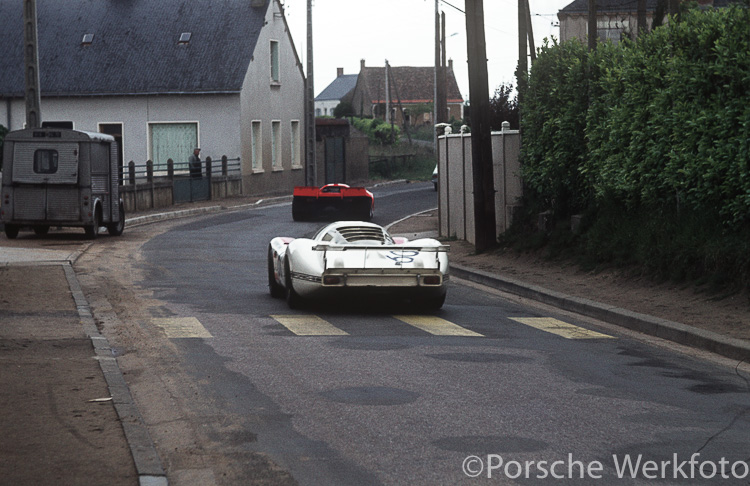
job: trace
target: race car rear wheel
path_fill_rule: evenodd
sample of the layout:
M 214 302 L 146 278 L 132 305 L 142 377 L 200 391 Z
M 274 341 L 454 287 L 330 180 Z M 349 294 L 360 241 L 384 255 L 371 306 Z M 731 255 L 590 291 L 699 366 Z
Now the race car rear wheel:
M 269 244 L 268 251 L 268 286 L 270 294 L 273 298 L 280 298 L 285 296 L 284 289 L 276 280 L 273 257 L 273 249 Z
M 292 203 L 292 215 L 294 221 L 304 221 L 307 217 L 307 211 L 301 200 L 295 197 Z
M 437 297 L 431 297 L 422 299 L 420 303 L 423 308 L 428 311 L 435 311 L 440 309 L 443 305 L 446 299 L 446 293 L 441 296 Z
M 288 260 L 285 260 L 285 270 L 286 298 L 288 306 L 292 309 L 297 309 L 301 308 L 303 304 L 303 300 L 295 290 L 294 291 L 292 280 L 289 262 Z

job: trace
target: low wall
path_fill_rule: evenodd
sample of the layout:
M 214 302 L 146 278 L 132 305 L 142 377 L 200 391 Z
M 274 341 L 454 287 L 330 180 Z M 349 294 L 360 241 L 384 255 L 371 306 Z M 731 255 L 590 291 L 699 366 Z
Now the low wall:
M 167 208 L 174 205 L 174 189 L 173 180 L 166 178 L 155 178 L 150 182 L 140 182 L 133 185 L 123 185 L 119 187 L 120 194 L 123 200 L 126 213 L 131 213 L 154 209 Z M 211 183 L 210 200 L 242 195 L 242 177 L 238 175 L 229 175 L 227 176 L 212 176 Z
M 443 237 L 453 237 L 475 243 L 475 236 L 471 134 L 442 135 L 438 139 L 438 166 L 439 178 L 438 197 L 439 219 L 439 234 Z M 520 207 L 523 192 L 519 157 L 520 153 L 520 133 L 516 130 L 504 129 L 502 132 L 492 132 L 493 173 L 495 196 L 496 227 L 498 234 L 505 232 L 512 222 L 514 211 Z

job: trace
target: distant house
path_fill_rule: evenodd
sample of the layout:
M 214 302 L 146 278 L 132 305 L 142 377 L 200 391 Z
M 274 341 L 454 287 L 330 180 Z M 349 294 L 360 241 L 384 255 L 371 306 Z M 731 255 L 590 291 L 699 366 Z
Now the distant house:
M 386 105 L 395 112 L 395 122 L 402 126 L 406 121 L 412 126 L 432 123 L 433 115 L 432 111 L 423 109 L 433 102 L 435 73 L 434 67 L 391 67 L 392 78 L 386 83 L 386 67 L 367 67 L 362 59 L 356 85 L 349 99 L 356 114 L 368 117 L 385 117 Z M 448 111 L 447 118 L 463 119 L 463 99 L 453 72 L 453 64 L 451 60 L 446 71 L 446 94 Z M 398 105 L 399 101 L 405 111 L 405 121 L 401 115 Z
M 600 40 L 610 40 L 617 42 L 623 38 L 634 38 L 637 32 L 637 0 L 597 0 L 597 35 Z M 563 42 L 573 38 L 577 38 L 585 42 L 588 35 L 588 0 L 575 0 L 559 11 L 558 16 L 560 23 L 560 41 Z M 666 0 L 647 0 L 646 22 L 650 30 L 656 12 L 660 10 L 664 12 L 666 8 Z M 709 7 L 724 7 L 728 5 L 730 0 L 699 0 L 698 4 Z
M 338 68 L 337 73 L 337 78 L 326 87 L 315 99 L 315 116 L 332 116 L 335 109 L 343 99 L 345 99 L 355 88 L 357 81 L 358 75 L 345 75 L 342 68 Z
M 253 0 L 222 2 L 211 0 L 108 1 L 74 0 L 58 1 L 48 0 L 37 2 L 42 120 L 71 122 L 75 129 L 113 134 L 121 145 L 124 164 L 131 160 L 142 165 L 147 159 L 162 165 L 168 160 L 186 161 L 196 145 L 202 148 L 201 156 L 242 158 L 243 188 L 246 194 L 285 192 L 304 181 L 304 74 L 279 0 Z M 25 121 L 22 1 L 0 0 L 0 43 L 4 51 L 0 59 L 0 123 L 13 130 L 22 128 Z

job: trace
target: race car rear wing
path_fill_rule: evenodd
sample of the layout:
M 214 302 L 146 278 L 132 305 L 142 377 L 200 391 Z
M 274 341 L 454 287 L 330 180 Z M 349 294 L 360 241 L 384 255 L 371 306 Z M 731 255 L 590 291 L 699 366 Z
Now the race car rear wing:
M 312 251 L 336 251 L 369 250 L 392 251 L 392 252 L 401 251 L 437 252 L 449 252 L 451 247 L 447 245 L 431 246 L 399 246 L 369 245 L 316 245 L 312 247 Z

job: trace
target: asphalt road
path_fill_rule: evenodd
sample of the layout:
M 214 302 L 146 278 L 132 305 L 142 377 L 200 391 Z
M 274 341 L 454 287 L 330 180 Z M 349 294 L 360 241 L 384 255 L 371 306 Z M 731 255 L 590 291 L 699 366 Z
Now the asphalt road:
M 400 484 L 420 485 L 489 483 L 496 484 L 650 484 L 663 477 L 661 484 L 750 484 L 750 384 L 733 370 L 643 342 L 567 315 L 524 305 L 453 280 L 445 306 L 439 312 L 414 316 L 401 306 L 319 306 L 292 312 L 283 300 L 271 299 L 266 287 L 266 247 L 272 236 L 306 236 L 322 224 L 292 222 L 290 204 L 192 218 L 151 239 L 140 249 L 138 292 L 149 294 L 146 317 L 133 324 L 153 338 L 148 345 L 160 349 L 151 365 L 178 407 L 148 402 L 161 400 L 157 385 L 135 384 L 135 394 L 173 484 L 279 484 L 329 485 Z M 375 223 L 385 224 L 437 205 L 431 183 L 383 187 L 376 191 Z M 202 438 L 199 446 L 187 446 L 172 432 L 179 415 L 181 427 Z M 276 476 L 259 476 L 258 456 L 267 459 L 262 473 L 277 465 Z

